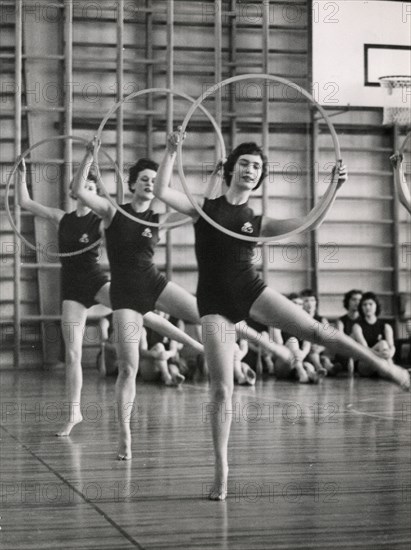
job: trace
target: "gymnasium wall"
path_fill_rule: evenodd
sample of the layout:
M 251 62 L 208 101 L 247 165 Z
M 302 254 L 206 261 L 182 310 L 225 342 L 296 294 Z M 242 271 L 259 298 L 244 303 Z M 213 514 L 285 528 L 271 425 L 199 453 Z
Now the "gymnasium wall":
M 382 108 L 364 107 L 352 110 L 338 104 L 329 104 L 326 109 L 332 114 L 341 141 L 343 161 L 348 165 L 350 176 L 328 218 L 319 231 L 272 245 L 256 253 L 255 260 L 268 282 L 284 293 L 314 287 L 319 291 L 321 313 L 332 318 L 342 314 L 342 294 L 351 288 L 372 289 L 382 296 L 384 315 L 392 318 L 396 306 L 394 278 L 398 274 L 400 291 L 409 293 L 407 244 L 410 240 L 405 212 L 395 204 L 392 188 L 392 172 L 387 159 L 393 147 L 393 130 L 382 126 Z M 306 1 L 262 2 L 134 1 L 124 2 L 124 69 L 121 76 L 123 95 L 149 87 L 172 87 L 196 97 L 216 81 L 239 74 L 269 72 L 289 79 L 307 89 L 311 89 L 311 23 L 316 6 Z M 265 199 L 258 191 L 252 201 L 255 209 L 276 217 L 302 217 L 308 212 L 315 198 L 325 190 L 334 158 L 330 136 L 323 123 L 313 121 L 314 111 L 282 86 L 267 86 L 251 81 L 245 85 L 223 89 L 220 99 L 210 98 L 205 105 L 221 124 L 227 149 L 243 141 L 261 141 L 264 128 L 268 131 L 267 148 L 271 162 Z M 89 140 L 93 136 L 105 112 L 113 105 L 118 91 L 118 27 L 119 1 L 97 2 L 73 1 L 72 32 L 72 132 Z M 24 10 L 25 49 L 33 53 L 41 41 L 36 33 L 41 26 L 49 41 L 50 51 L 63 56 L 61 62 L 42 61 L 44 75 L 41 86 L 33 60 L 23 61 L 23 70 L 31 95 L 23 95 L 23 102 L 30 98 L 50 110 L 43 117 L 42 126 L 49 125 L 51 135 L 61 135 L 65 130 L 64 95 L 61 84 L 67 60 L 64 55 L 63 9 L 43 8 L 40 1 L 38 9 Z M 140 98 L 125 105 L 122 137 L 124 173 L 140 156 L 149 156 L 159 161 L 163 152 L 167 125 L 177 126 L 185 116 L 188 102 L 175 98 L 173 102 L 173 118 L 165 97 L 157 94 Z M 189 126 L 184 152 L 184 165 L 193 193 L 201 195 L 212 166 L 219 156 L 214 132 L 204 116 L 197 112 Z M 191 226 L 172 230 L 159 247 L 155 261 L 178 283 L 195 293 L 197 275 Z M 41 310 L 40 299 L 44 294 L 37 272 L 22 275 L 22 310 L 37 313 Z M 12 257 L 4 256 L 0 307 L 3 315 L 12 316 L 13 287 Z M 7 141 L 1 143 L 2 193 L 6 174 L 13 159 L 13 116 L 1 119 Z M 119 135 L 114 117 L 108 121 L 102 136 L 103 147 L 117 160 Z M 11 10 L 9 15 L 2 11 L 2 51 L 12 51 L 15 30 Z M 109 191 L 116 195 L 116 179 L 113 169 L 106 160 L 101 160 L 102 175 Z M 64 169 L 56 172 L 53 190 L 59 189 L 59 196 L 49 199 L 64 204 Z M 10 82 L 11 75 L 1 81 L 3 105 L 12 113 L 14 97 L 6 94 L 5 82 Z M 36 114 L 23 115 L 25 145 L 29 144 L 28 126 L 36 127 Z M 29 216 L 24 216 L 24 229 L 33 240 L 37 230 Z M 84 147 L 73 144 L 74 168 L 83 155 Z M 52 311 L 59 312 L 58 292 L 47 298 Z M 92 360 L 95 353 L 95 341 L 85 350 L 85 360 Z M 6 222 L 2 221 L 2 242 L 11 237 Z M 264 113 L 264 93 L 269 97 L 268 117 Z M 46 149 L 43 158 L 64 154 Z M 48 276 L 56 281 L 57 271 L 53 269 Z M 48 25 L 60 31 L 47 34 Z M 172 185 L 181 186 L 176 173 Z

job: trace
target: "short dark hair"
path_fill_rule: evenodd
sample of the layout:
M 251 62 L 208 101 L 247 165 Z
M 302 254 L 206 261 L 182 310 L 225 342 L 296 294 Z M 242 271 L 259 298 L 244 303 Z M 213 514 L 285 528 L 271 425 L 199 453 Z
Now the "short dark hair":
M 236 163 L 239 157 L 243 155 L 259 155 L 262 160 L 262 173 L 259 180 L 253 190 L 258 189 L 267 175 L 268 173 L 268 160 L 261 147 L 254 142 L 244 142 L 236 147 L 229 155 L 223 167 L 225 183 L 230 187 L 233 171 Z
M 348 310 L 349 304 L 349 302 L 353 296 L 357 294 L 361 294 L 362 296 L 363 292 L 361 290 L 355 289 L 353 289 L 345 293 L 343 300 L 343 307 L 347 310 Z
M 301 298 L 301 295 L 299 293 L 293 292 L 288 295 L 288 299 L 292 301 L 293 300 L 298 299 L 296 298 Z
M 138 160 L 135 164 L 130 167 L 129 172 L 129 177 L 128 186 L 130 191 L 133 192 L 133 188 L 132 187 L 136 182 L 138 178 L 139 173 L 145 169 L 149 169 L 157 172 L 159 166 L 158 163 L 147 158 L 143 158 Z
M 380 315 L 381 311 L 381 305 L 379 300 L 377 296 L 374 292 L 365 292 L 362 296 L 359 306 L 359 313 L 362 319 L 366 318 L 362 309 L 363 303 L 368 300 L 373 300 L 376 304 L 376 314 L 377 318 Z

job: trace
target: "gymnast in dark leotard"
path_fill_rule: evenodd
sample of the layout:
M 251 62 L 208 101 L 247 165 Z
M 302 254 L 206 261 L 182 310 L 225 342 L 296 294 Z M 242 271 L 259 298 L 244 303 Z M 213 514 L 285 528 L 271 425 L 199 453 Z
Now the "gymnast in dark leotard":
M 82 375 L 81 361 L 83 337 L 88 308 L 97 303 L 110 307 L 109 290 L 109 278 L 98 262 L 100 248 L 96 247 L 82 254 L 61 258 L 62 332 L 65 345 L 66 383 L 68 402 L 70 407 L 68 420 L 56 435 L 69 435 L 72 428 L 82 420 L 80 401 L 81 401 Z M 67 213 L 63 210 L 44 206 L 31 199 L 27 187 L 24 159 L 21 163 L 21 176 L 18 183 L 19 205 L 37 216 L 53 221 L 58 226 L 58 245 L 60 253 L 74 252 L 86 248 L 101 238 L 100 225 L 102 220 L 80 201 L 77 202 L 77 207 L 73 212 Z M 85 184 L 88 193 L 96 194 L 97 188 L 94 174 L 88 171 Z
M 116 385 L 117 406 L 119 407 L 120 432 L 118 458 L 126 460 L 131 458 L 131 443 L 130 418 L 134 407 L 135 391 L 135 381 L 138 369 L 139 345 L 143 315 L 155 309 L 161 310 L 177 318 L 196 324 L 200 323 L 195 297 L 174 283 L 167 280 L 158 270 L 153 261 L 154 249 L 159 240 L 159 228 L 144 224 L 145 221 L 160 222 L 181 218 L 181 214 L 159 214 L 150 209 L 150 204 L 154 197 L 153 187 L 158 165 L 149 159 L 141 159 L 130 169 L 129 190 L 133 194 L 131 202 L 120 206 L 135 218 L 135 222 L 122 214 L 108 200 L 88 190 L 84 180 L 92 160 L 91 153 L 85 160 L 80 168 L 84 175 L 76 180 L 74 190 L 78 197 L 102 219 L 104 224 L 111 275 L 111 284 L 110 293 L 113 312 L 113 323 L 116 336 L 119 372 Z
M 82 372 L 81 364 L 83 336 L 87 317 L 87 311 L 92 305 L 100 303 L 107 307 L 111 307 L 109 292 L 110 285 L 108 276 L 99 263 L 100 250 L 97 246 L 79 255 L 61 257 L 62 329 L 65 346 L 66 380 L 67 398 L 69 405 L 69 417 L 56 435 L 68 436 L 74 426 L 82 421 L 81 406 Z M 76 210 L 69 213 L 57 208 L 46 207 L 31 199 L 27 187 L 24 159 L 21 163 L 21 176 L 18 183 L 19 204 L 36 215 L 54 221 L 58 228 L 58 245 L 60 253 L 68 253 L 77 251 L 87 247 L 101 238 L 101 219 L 82 201 L 78 200 Z M 201 352 L 203 347 L 174 326 L 167 319 L 148 311 L 143 318 L 144 325 L 184 344 L 190 345 Z M 90 170 L 91 146 L 83 160 L 87 167 L 81 174 L 84 179 L 84 189 L 91 196 L 97 197 L 97 190 L 95 172 Z M 81 173 L 77 173 L 74 178 L 74 188 Z M 72 199 L 76 197 L 72 190 Z
M 314 322 L 313 318 L 278 292 L 266 286 L 259 278 L 254 265 L 249 243 L 224 234 L 204 221 L 185 194 L 169 187 L 173 165 L 179 140 L 184 137 L 176 131 L 169 136 L 165 155 L 158 171 L 154 189 L 155 195 L 177 211 L 193 218 L 195 226 L 197 259 L 199 266 L 198 296 L 203 328 L 203 341 L 206 359 L 209 367 L 211 396 L 210 413 L 215 455 L 215 478 L 209 497 L 214 500 L 223 500 L 226 496 L 228 471 L 227 450 L 231 419 L 231 415 L 221 415 L 222 410 L 232 410 L 231 402 L 233 390 L 233 356 L 235 343 L 234 324 L 242 316 L 291 332 L 297 326 L 300 338 L 325 344 L 328 348 L 363 360 L 388 378 L 409 388 L 409 374 L 404 370 L 380 358 L 339 331 L 331 332 L 328 326 Z M 281 234 L 299 227 L 304 220 L 300 218 L 280 219 L 256 216 L 248 205 L 250 194 L 261 185 L 267 173 L 267 160 L 262 151 L 255 143 L 242 143 L 229 155 L 223 167 L 224 182 L 228 188 L 225 194 L 213 200 L 206 200 L 202 206 L 208 214 L 226 228 L 234 229 L 238 234 L 269 236 Z M 345 167 L 340 167 L 339 180 L 346 180 Z

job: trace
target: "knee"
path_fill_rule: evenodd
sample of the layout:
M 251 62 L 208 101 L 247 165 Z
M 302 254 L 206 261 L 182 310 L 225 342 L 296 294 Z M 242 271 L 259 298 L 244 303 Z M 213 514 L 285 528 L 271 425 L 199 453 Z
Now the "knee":
M 118 363 L 118 367 L 119 375 L 123 378 L 135 378 L 137 374 L 137 366 L 138 365 L 133 362 L 126 360 L 119 360 Z
M 80 363 L 81 359 L 81 354 L 80 350 L 72 349 L 67 349 L 65 355 L 66 365 L 71 365 L 75 364 Z
M 234 385 L 234 381 L 228 383 L 223 382 L 211 383 L 211 392 L 213 401 L 220 402 L 229 401 L 233 394 Z
M 165 347 L 164 344 L 160 343 L 156 343 L 151 349 L 151 351 L 159 352 L 163 352 L 165 351 Z

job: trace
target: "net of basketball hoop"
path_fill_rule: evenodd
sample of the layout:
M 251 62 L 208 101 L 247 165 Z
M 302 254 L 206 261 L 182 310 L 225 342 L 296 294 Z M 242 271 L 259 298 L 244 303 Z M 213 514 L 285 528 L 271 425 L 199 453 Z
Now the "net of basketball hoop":
M 396 125 L 407 128 L 411 127 L 411 75 L 389 75 L 380 77 L 379 80 L 381 87 L 387 91 L 387 104 L 383 109 L 383 125 Z

